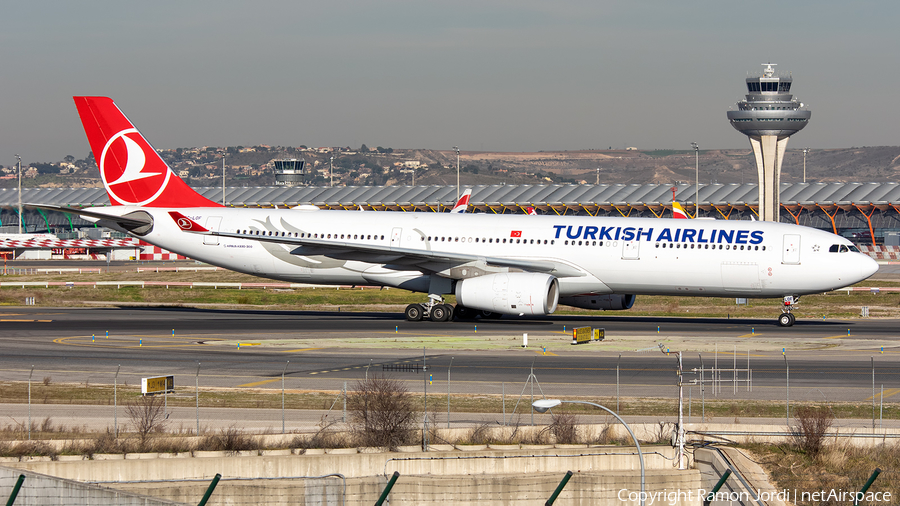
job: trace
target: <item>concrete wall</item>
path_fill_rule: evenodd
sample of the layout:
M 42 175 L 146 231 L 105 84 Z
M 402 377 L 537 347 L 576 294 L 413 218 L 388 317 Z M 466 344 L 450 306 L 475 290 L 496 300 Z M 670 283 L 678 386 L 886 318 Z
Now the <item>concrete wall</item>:
M 216 472 L 224 476 L 213 496 L 213 504 L 286 504 L 336 504 L 344 485 L 338 478 L 303 479 L 300 477 L 339 473 L 346 476 L 347 499 L 374 503 L 385 486 L 386 477 L 398 470 L 401 476 L 391 495 L 402 504 L 423 504 L 447 501 L 496 505 L 536 501 L 543 504 L 568 470 L 576 473 L 564 490 L 565 504 L 594 504 L 616 501 L 620 491 L 637 493 L 640 489 L 640 466 L 633 447 L 606 446 L 546 447 L 519 448 L 515 449 L 390 453 L 386 452 L 358 453 L 357 449 L 331 450 L 329 454 L 228 456 L 221 452 L 197 452 L 200 456 L 172 456 L 152 458 L 100 460 L 18 462 L 14 466 L 80 481 L 101 482 L 106 486 L 196 504 Z M 700 485 L 700 473 L 696 470 L 678 471 L 673 469 L 674 450 L 670 447 L 644 446 L 647 490 L 696 490 Z M 677 505 L 700 504 L 683 497 Z M 640 504 L 636 499 L 624 504 Z
M 0 488 L 4 493 L 4 497 L 8 498 L 21 474 L 25 474 L 26 477 L 14 504 L 18 506 L 106 505 L 129 506 L 167 506 L 180 504 L 143 495 L 133 492 L 125 492 L 46 475 L 4 467 L 0 467 Z M 194 502 L 198 502 L 202 494 Z

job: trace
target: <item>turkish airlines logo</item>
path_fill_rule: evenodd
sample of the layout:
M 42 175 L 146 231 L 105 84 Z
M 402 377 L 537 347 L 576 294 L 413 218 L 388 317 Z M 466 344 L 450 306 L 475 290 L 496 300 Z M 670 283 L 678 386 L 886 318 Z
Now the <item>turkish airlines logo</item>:
M 522 231 L 511 231 L 510 237 L 514 238 L 518 238 L 522 236 Z
M 193 228 L 193 224 L 189 219 L 185 218 L 178 218 L 177 221 L 177 225 L 183 230 L 189 231 Z
M 132 127 L 121 131 L 110 137 L 103 149 L 99 162 L 101 177 L 109 195 L 121 204 L 142 206 L 151 203 L 162 194 L 168 184 L 172 173 L 137 130 Z M 148 168 L 148 158 L 151 164 Z

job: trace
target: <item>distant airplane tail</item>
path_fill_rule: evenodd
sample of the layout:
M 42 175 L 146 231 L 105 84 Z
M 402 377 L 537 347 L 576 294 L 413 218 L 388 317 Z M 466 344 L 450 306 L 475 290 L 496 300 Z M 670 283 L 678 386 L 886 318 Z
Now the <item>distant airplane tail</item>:
M 193 190 L 169 168 L 159 155 L 109 97 L 73 97 L 87 137 L 99 168 L 102 180 L 112 205 L 130 205 L 152 207 L 184 208 L 197 207 L 221 207 L 221 205 L 205 198 Z
M 536 209 L 533 207 L 529 207 L 526 207 L 526 214 L 531 215 L 537 215 Z
M 672 208 L 673 218 L 680 219 L 690 219 L 686 212 L 682 205 L 678 201 L 673 201 Z
M 466 189 L 462 196 L 459 199 L 456 204 L 451 211 L 451 213 L 464 213 L 466 212 L 469 201 L 472 191 L 471 189 Z

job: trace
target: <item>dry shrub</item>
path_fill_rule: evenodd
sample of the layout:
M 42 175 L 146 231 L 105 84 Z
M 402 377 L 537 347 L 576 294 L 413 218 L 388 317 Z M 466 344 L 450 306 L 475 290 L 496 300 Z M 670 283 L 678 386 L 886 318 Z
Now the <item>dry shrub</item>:
M 157 396 L 143 396 L 130 402 L 126 406 L 126 412 L 136 433 L 137 433 L 140 439 L 138 451 L 146 451 L 147 446 L 151 433 L 158 432 L 162 432 L 165 428 L 167 415 L 164 411 L 165 404 L 163 399 Z
M 347 433 L 335 430 L 334 426 L 339 422 L 335 421 L 328 422 L 323 415 L 318 425 L 317 431 L 311 435 L 307 436 L 295 436 L 291 444 L 292 447 L 300 449 L 305 453 L 306 449 L 321 448 L 344 448 L 353 446 L 351 439 Z
M 552 420 L 549 429 L 555 438 L 557 443 L 564 444 L 573 444 L 578 442 L 578 419 L 576 415 L 570 413 L 552 414 Z
M 671 444 L 673 435 L 676 425 L 665 421 L 659 421 L 656 428 L 653 441 L 656 444 Z
M 400 381 L 382 376 L 374 375 L 367 379 L 358 381 L 347 400 L 350 429 L 360 446 L 377 447 L 395 451 L 398 446 L 410 444 L 415 440 L 415 431 L 419 414 L 414 405 L 412 397 L 405 385 Z
M 489 444 L 492 440 L 491 435 L 493 426 L 490 422 L 484 421 L 469 430 L 464 442 L 470 444 L 476 445 Z
M 260 442 L 255 438 L 246 434 L 235 426 L 222 429 L 217 433 L 211 434 L 204 436 L 196 448 L 197 450 L 234 452 L 256 450 L 260 448 Z
M 795 411 L 795 418 L 797 425 L 791 429 L 795 443 L 799 449 L 812 457 L 818 456 L 824 444 L 825 435 L 830 428 L 834 420 L 834 415 L 830 407 L 825 406 L 817 407 L 808 407 L 804 406 L 799 408 Z

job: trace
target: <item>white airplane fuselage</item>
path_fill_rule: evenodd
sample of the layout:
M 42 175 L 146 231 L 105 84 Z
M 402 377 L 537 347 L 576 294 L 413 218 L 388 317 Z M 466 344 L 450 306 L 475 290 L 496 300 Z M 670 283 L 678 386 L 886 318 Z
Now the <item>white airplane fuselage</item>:
M 428 213 L 372 212 L 282 209 L 178 208 L 180 212 L 211 231 L 242 235 L 238 237 L 185 233 L 166 213 L 177 209 L 119 206 L 93 209 L 120 216 L 139 209 L 153 216 L 153 231 L 139 238 L 168 250 L 224 268 L 290 282 L 322 284 L 399 286 L 424 274 L 386 253 L 341 260 L 340 255 L 305 254 L 294 245 L 255 240 L 247 234 L 303 239 L 310 238 L 328 243 L 440 252 L 563 264 L 570 268 L 559 277 L 559 296 L 614 293 L 694 296 L 775 297 L 823 292 L 857 283 L 878 270 L 874 260 L 856 251 L 848 240 L 820 230 L 790 224 L 747 221 Z M 467 277 L 465 271 L 444 275 L 454 280 Z

